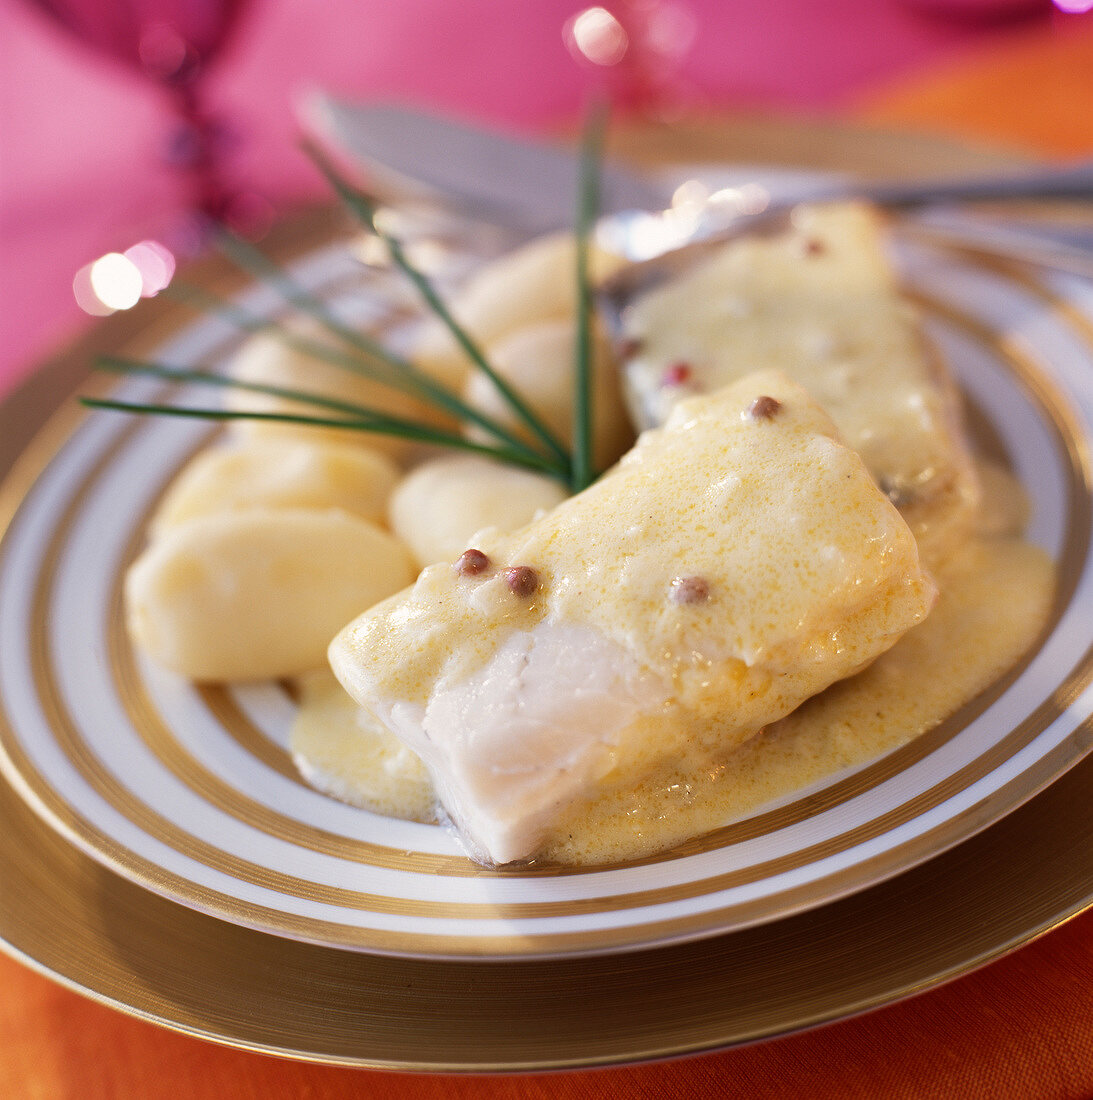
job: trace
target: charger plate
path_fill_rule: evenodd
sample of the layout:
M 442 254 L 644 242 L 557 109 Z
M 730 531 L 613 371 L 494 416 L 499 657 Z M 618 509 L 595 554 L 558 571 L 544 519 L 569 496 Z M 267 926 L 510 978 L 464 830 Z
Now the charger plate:
M 959 305 L 965 259 L 953 269 L 949 284 L 931 278 L 933 320 L 943 340 L 970 343 L 977 351 L 963 379 L 1009 445 L 1021 473 L 1041 499 L 1034 534 L 1060 556 L 1064 583 L 1053 629 L 1033 658 L 895 776 L 897 780 L 987 716 L 976 737 L 992 737 L 990 782 L 943 783 L 942 797 L 918 798 L 927 819 L 888 851 L 868 848 L 880 834 L 869 830 L 819 858 L 837 857 L 865 843 L 835 884 L 823 875 L 801 877 L 726 920 L 726 906 L 695 912 L 692 892 L 670 899 L 682 912 L 632 920 L 589 875 L 493 877 L 457 860 L 457 851 L 430 851 L 442 897 L 471 882 L 470 920 L 487 921 L 488 931 L 471 935 L 464 912 L 432 913 L 425 906 L 360 908 L 341 883 L 293 891 L 288 905 L 231 896 L 232 871 L 250 888 L 284 893 L 283 865 L 255 874 L 260 863 L 221 832 L 198 849 L 185 840 L 183 875 L 170 864 L 180 854 L 179 833 L 149 831 L 191 796 L 218 808 L 224 787 L 209 782 L 216 756 L 174 755 L 169 740 L 124 741 L 130 754 L 145 753 L 182 795 L 129 787 L 145 764 L 120 769 L 90 719 L 82 679 L 61 669 L 68 641 L 82 637 L 56 623 L 91 626 L 99 671 L 113 686 L 130 684 L 118 727 L 133 720 L 132 684 L 148 683 L 156 672 L 125 655 L 116 622 L 116 563 L 132 550 L 135 528 L 116 546 L 96 509 L 81 517 L 95 497 L 115 500 L 124 480 L 93 486 L 130 442 L 96 437 L 78 479 L 55 478 L 54 491 L 70 495 L 35 512 L 34 496 L 50 491 L 49 471 L 28 490 L 29 479 L 81 434 L 65 413 L 33 445 L 23 446 L 65 389 L 58 382 L 74 370 L 70 361 L 48 369 L 4 405 L 8 564 L 23 555 L 31 570 L 27 590 L 0 603 L 0 661 L 8 660 L 3 698 L 6 769 L 13 785 L 0 798 L 0 930 L 9 950 L 74 986 L 131 1012 L 226 1043 L 311 1059 L 412 1068 L 468 1070 L 604 1064 L 711 1048 L 786 1031 L 861 1010 L 954 975 L 1019 944 L 1089 904 L 1092 880 L 1088 825 L 1078 810 L 1093 779 L 1087 763 L 1065 773 L 1090 746 L 1088 711 L 1083 705 L 1090 646 L 1081 633 L 1081 616 L 1067 617 L 1080 594 L 1089 544 L 1086 393 L 1064 365 L 1089 354 L 1080 287 L 1021 279 L 976 266 L 972 284 L 1001 279 L 1010 297 L 1004 315 L 1023 302 L 1036 340 L 988 339 L 992 326 Z M 276 701 L 197 700 L 210 714 L 242 713 L 264 737 Z M 394 920 L 354 922 L 317 917 L 313 906 L 345 905 Z M 834 130 L 852 164 L 868 135 Z M 90 820 L 100 808 L 72 794 L 86 786 L 118 817 Z M 231 822 L 283 842 L 269 818 Z M 195 713 L 193 699 L 156 684 L 159 698 Z M 1021 718 L 1013 721 L 1013 688 L 1033 684 Z M 861 787 L 819 800 L 838 811 L 863 793 Z M 33 693 L 20 686 L 8 653 L 20 653 Z M 1007 707 L 1003 737 L 991 734 L 991 707 Z M 721 845 L 635 869 L 643 876 Z M 647 946 L 740 928 L 701 942 L 649 949 Z M 454 927 L 415 931 L 414 920 L 454 921 Z M 577 902 L 556 890 L 559 880 L 575 879 Z M 30 734 L 26 703 L 48 720 Z M 1037 799 L 999 820 L 1050 780 L 1058 780 Z M 45 534 L 19 545 L 40 515 Z M 221 866 L 205 858 L 212 846 L 232 857 Z M 141 514 L 124 498 L 114 520 Z M 30 609 L 19 630 L 10 630 L 16 607 Z M 948 154 L 953 163 L 983 163 L 975 155 Z M 15 795 L 15 787 L 43 816 L 36 819 Z M 255 757 L 273 775 L 276 754 Z M 1044 359 L 1041 324 L 1055 350 Z M 157 473 L 139 491 L 155 497 Z M 86 579 L 98 569 L 107 579 L 97 587 Z M 186 436 L 164 447 L 193 448 Z M 815 826 L 815 814 L 788 823 Z M 150 839 L 163 846 L 133 853 Z

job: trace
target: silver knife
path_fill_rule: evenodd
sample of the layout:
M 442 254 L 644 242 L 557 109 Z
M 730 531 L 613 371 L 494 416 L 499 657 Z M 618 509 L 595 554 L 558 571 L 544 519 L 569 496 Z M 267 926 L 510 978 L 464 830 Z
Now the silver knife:
M 579 165 L 573 151 L 389 104 L 356 104 L 315 93 L 305 99 L 298 112 L 305 130 L 320 143 L 350 159 L 366 172 L 369 183 L 380 198 L 414 199 L 452 209 L 476 220 L 493 221 L 534 234 L 572 226 L 575 216 Z M 608 213 L 632 209 L 659 210 L 668 206 L 673 191 L 665 184 L 614 164 L 606 164 L 601 177 L 602 207 Z
M 298 108 L 301 124 L 314 139 L 360 166 L 377 196 L 389 202 L 419 201 L 476 221 L 497 224 L 527 236 L 573 226 L 579 166 L 573 151 L 395 104 L 350 102 L 314 92 Z M 777 205 L 784 208 L 803 200 L 865 198 L 897 209 L 975 200 L 1044 198 L 1093 200 L 1093 160 L 1073 164 L 994 175 L 907 183 L 842 179 L 806 182 L 800 193 L 778 194 Z M 995 236 L 995 251 L 1020 253 L 1024 259 L 1089 275 L 1093 268 L 1088 232 L 1027 223 L 1006 220 L 1007 227 L 1020 229 L 1020 237 Z M 615 162 L 606 162 L 602 174 L 602 207 L 606 213 L 665 210 L 682 178 L 679 172 L 648 175 Z M 961 238 L 961 212 L 955 212 L 946 218 L 945 231 L 952 240 Z M 974 229 L 977 244 L 987 245 L 987 227 L 980 217 Z M 1035 256 L 1029 254 L 1030 241 L 1038 245 Z M 943 226 L 937 221 L 931 228 L 940 233 Z

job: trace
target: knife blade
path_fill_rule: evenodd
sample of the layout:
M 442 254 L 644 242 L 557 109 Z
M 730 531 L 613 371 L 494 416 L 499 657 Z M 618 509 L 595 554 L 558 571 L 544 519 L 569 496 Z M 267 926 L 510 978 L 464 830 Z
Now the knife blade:
M 519 228 L 531 234 L 571 227 L 575 216 L 579 166 L 573 151 L 389 103 L 350 103 L 318 92 L 304 99 L 298 113 L 305 130 L 320 143 L 352 161 L 367 173 L 369 185 L 380 198 L 414 199 L 456 211 L 470 218 Z M 606 213 L 637 209 L 658 210 L 668 206 L 673 191 L 668 185 L 609 161 L 601 172 L 601 206 Z
M 396 104 L 350 102 L 316 91 L 300 102 L 297 115 L 312 138 L 364 169 L 375 197 L 394 204 L 416 201 L 479 224 L 504 230 L 511 241 L 573 226 L 580 165 L 573 151 Z M 728 207 L 705 217 L 701 234 L 739 231 L 749 215 L 787 208 L 801 201 L 861 198 L 906 211 L 943 205 L 918 228 L 931 230 L 935 237 L 1090 277 L 1093 252 L 1086 234 L 1068 227 L 1044 226 L 1003 217 L 993 225 L 981 214 L 971 225 L 960 203 L 1002 199 L 1093 199 L 1093 160 L 986 176 L 922 181 L 874 181 L 799 173 L 766 181 L 767 200 L 749 211 Z M 688 177 L 685 166 L 653 176 L 608 160 L 601 171 L 601 209 L 606 213 L 666 210 L 679 183 Z M 635 247 L 624 224 L 612 246 L 636 261 L 673 246 L 671 234 L 650 246 L 646 233 Z M 904 223 L 914 227 L 921 221 L 918 216 Z

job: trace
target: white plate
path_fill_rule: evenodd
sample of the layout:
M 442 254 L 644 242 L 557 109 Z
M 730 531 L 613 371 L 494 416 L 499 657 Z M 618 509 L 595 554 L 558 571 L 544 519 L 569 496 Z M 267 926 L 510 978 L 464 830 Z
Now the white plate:
M 1093 711 L 1091 586 L 1089 439 L 1093 438 L 1093 288 L 1067 276 L 1034 276 L 971 257 L 905 247 L 899 257 L 909 288 L 924 306 L 931 335 L 941 344 L 971 401 L 989 419 L 1035 503 L 1029 536 L 1059 561 L 1061 593 L 1049 634 L 1022 665 L 953 721 L 853 776 L 835 776 L 818 790 L 726 827 L 663 857 L 608 869 L 491 873 L 467 861 L 452 835 L 438 827 L 394 821 L 340 804 L 311 790 L 296 777 L 285 750 L 292 703 L 276 684 L 201 690 L 149 664 L 129 646 L 120 618 L 120 580 L 142 539 L 142 524 L 173 473 L 210 435 L 204 423 L 64 413 L 64 424 L 49 426 L 0 489 L 9 519 L 0 546 L 0 744 L 4 769 L 13 786 L 52 824 L 99 861 L 160 894 L 240 925 L 335 947 L 439 958 L 567 955 L 646 947 L 766 922 L 864 888 L 954 845 L 1010 811 L 1079 759 L 1089 742 L 1081 730 Z M 179 365 L 222 363 L 238 339 L 222 322 L 206 318 L 183 330 L 159 349 L 154 358 Z M 345 276 L 340 255 L 326 249 L 299 266 L 299 278 L 320 287 Z M 127 380 L 116 393 L 132 400 L 155 391 L 157 383 Z M 261 289 L 247 296 L 251 309 L 274 308 Z

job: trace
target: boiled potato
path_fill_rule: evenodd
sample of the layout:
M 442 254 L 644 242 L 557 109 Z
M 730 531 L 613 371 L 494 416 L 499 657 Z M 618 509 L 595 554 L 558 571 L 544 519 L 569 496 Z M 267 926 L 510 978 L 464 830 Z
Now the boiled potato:
M 435 408 L 415 398 L 339 366 L 290 347 L 274 335 L 258 334 L 244 344 L 231 366 L 231 375 L 238 380 L 294 389 L 360 405 L 400 417 L 448 426 L 452 423 Z M 232 423 L 232 431 L 239 438 L 290 438 L 321 439 L 370 447 L 396 457 L 406 455 L 415 445 L 397 437 L 349 429 L 323 428 L 268 421 L 239 420 Z M 336 417 L 344 414 L 280 397 L 229 389 L 226 393 L 226 407 L 237 410 L 301 414 L 322 417 Z M 330 342 L 316 322 L 305 320 L 291 325 L 299 334 L 318 341 Z
M 204 450 L 188 463 L 172 483 L 150 524 L 153 536 L 197 516 L 246 508 L 338 508 L 372 522 L 384 524 L 388 499 L 401 473 L 388 457 L 368 448 L 318 440 L 258 438 Z
M 541 322 L 518 330 L 489 347 L 489 360 L 495 371 L 521 395 L 559 439 L 571 447 L 574 395 L 575 323 L 570 319 Z M 592 346 L 593 456 L 598 470 L 610 466 L 634 442 L 634 433 L 623 401 L 619 378 L 607 340 L 596 330 Z M 466 401 L 530 441 L 535 439 L 485 373 L 471 374 L 463 394 Z M 488 438 L 480 428 L 468 429 L 472 438 L 483 440 Z
M 125 580 L 126 614 L 130 635 L 155 661 L 193 680 L 208 681 L 265 679 L 295 675 L 324 665 L 328 641 L 350 618 L 411 583 L 415 571 L 408 552 L 397 539 L 370 522 L 337 510 L 255 508 L 200 516 L 165 530 L 131 566 Z
M 576 311 L 576 241 L 572 233 L 560 233 L 539 238 L 483 267 L 464 284 L 451 303 L 452 313 L 480 347 L 490 344 L 518 329 L 540 321 L 570 317 Z M 463 384 L 472 366 L 441 321 L 431 316 L 422 326 L 410 355 L 421 367 L 456 389 Z M 595 282 L 607 277 L 621 266 L 621 258 L 592 246 L 589 253 L 590 276 Z
M 420 565 L 457 559 L 477 532 L 489 526 L 512 532 L 530 521 L 538 512 L 553 508 L 567 496 L 565 488 L 553 479 L 475 456 L 457 456 L 435 459 L 415 469 L 397 486 L 391 498 L 389 517 L 393 531 L 409 546 Z

